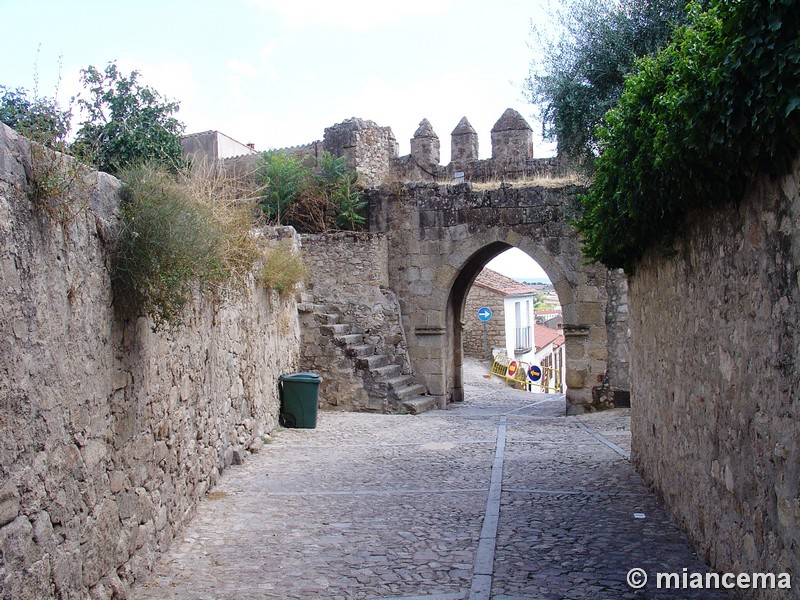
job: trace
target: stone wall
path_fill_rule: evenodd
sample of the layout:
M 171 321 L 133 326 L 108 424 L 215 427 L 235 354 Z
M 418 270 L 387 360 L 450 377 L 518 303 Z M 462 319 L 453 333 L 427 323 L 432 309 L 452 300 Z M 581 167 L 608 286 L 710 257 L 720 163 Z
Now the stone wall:
M 451 134 L 452 162 L 448 165 L 440 165 L 440 140 L 427 119 L 423 119 L 410 142 L 411 154 L 398 157 L 398 143 L 391 128 L 379 125 L 372 121 L 353 117 L 325 129 L 323 140 L 276 150 L 295 156 L 319 156 L 324 150 L 338 157 L 345 157 L 348 165 L 360 174 L 362 183 L 368 187 L 399 182 L 449 181 L 459 172 L 459 179 L 478 182 L 511 180 L 538 177 L 561 177 L 568 173 L 570 166 L 562 164 L 557 158 L 533 158 L 532 130 L 521 114 L 508 108 L 492 128 L 492 159 L 479 160 L 477 134 L 464 116 Z M 223 161 L 227 175 L 243 178 L 251 183 L 258 158 L 257 154 L 228 158 Z
M 672 514 L 688 532 L 701 553 L 717 570 L 741 572 L 791 572 L 794 580 L 793 592 L 739 592 L 742 598 L 800 598 L 800 475 L 800 280 L 797 269 L 800 264 L 800 163 L 796 162 L 792 173 L 780 180 L 761 179 L 754 182 L 740 204 L 692 215 L 673 253 L 649 253 L 629 281 L 633 460 L 648 482 L 659 492 Z
M 186 313 L 186 325 L 173 334 L 154 334 L 147 318 L 130 318 L 115 309 L 104 241 L 113 227 L 118 188 L 116 180 L 104 174 L 92 174 L 70 205 L 81 209 L 72 222 L 61 226 L 27 199 L 30 146 L 10 129 L 0 126 L 0 467 L 0 598 L 124 598 L 132 581 L 146 577 L 155 560 L 189 521 L 199 500 L 214 485 L 223 469 L 261 447 L 260 439 L 276 425 L 278 408 L 277 375 L 297 368 L 298 332 L 295 301 L 270 297 L 250 280 L 243 289 L 216 300 L 198 296 Z
M 364 343 L 376 346 L 389 356 L 391 363 L 401 365 L 405 373 L 411 372 L 405 336 L 401 321 L 399 303 L 394 293 L 389 287 L 389 261 L 386 235 L 360 232 L 342 232 L 330 234 L 301 235 L 304 260 L 311 274 L 304 295 L 306 303 L 323 306 L 323 312 L 339 316 L 338 323 L 353 325 L 364 333 Z M 308 311 L 303 317 L 303 341 L 301 362 L 303 369 L 319 372 L 323 377 L 320 393 L 322 402 L 331 406 L 369 409 L 364 391 L 364 381 L 353 371 L 353 362 L 347 360 L 329 336 L 321 334 L 312 313 Z
M 484 358 L 484 329 L 486 333 L 486 358 L 492 358 L 492 349 L 501 349 L 505 354 L 506 342 L 505 319 L 505 304 L 503 295 L 479 285 L 472 285 L 466 299 L 463 318 L 465 324 L 463 330 L 463 351 L 466 356 Z M 492 318 L 484 324 L 477 319 L 477 313 L 480 308 L 485 306 L 490 307 L 493 313 Z

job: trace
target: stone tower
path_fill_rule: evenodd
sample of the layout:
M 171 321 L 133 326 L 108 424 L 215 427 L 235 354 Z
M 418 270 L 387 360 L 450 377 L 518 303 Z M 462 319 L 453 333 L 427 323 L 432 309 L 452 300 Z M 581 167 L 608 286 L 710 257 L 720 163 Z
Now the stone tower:
M 378 126 L 374 121 L 352 118 L 324 129 L 323 149 L 338 157 L 345 157 L 348 165 L 356 170 L 366 185 L 376 185 L 381 183 L 389 171 L 391 160 L 398 156 L 398 146 L 391 128 Z
M 478 135 L 465 116 L 461 118 L 458 124 L 451 134 L 451 161 L 455 167 L 460 168 L 469 163 L 477 161 L 479 156 Z
M 440 142 L 439 137 L 435 134 L 429 121 L 424 117 L 410 142 L 411 155 L 417 163 L 421 166 L 429 167 L 439 165 L 440 157 Z
M 521 162 L 533 158 L 533 150 L 532 129 L 520 113 L 513 109 L 508 108 L 499 119 L 491 130 L 492 150 L 492 158 L 509 163 Z

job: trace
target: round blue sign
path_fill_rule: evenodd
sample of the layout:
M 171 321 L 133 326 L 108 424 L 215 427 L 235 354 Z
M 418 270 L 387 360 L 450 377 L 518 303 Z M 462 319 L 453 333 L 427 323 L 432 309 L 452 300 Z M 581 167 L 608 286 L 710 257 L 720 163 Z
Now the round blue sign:
M 483 306 L 478 310 L 477 315 L 480 320 L 484 322 L 489 321 L 492 317 L 492 310 L 488 307 Z
M 542 376 L 542 368 L 536 365 L 531 365 L 528 371 L 528 376 L 531 380 L 535 382 L 540 380 Z

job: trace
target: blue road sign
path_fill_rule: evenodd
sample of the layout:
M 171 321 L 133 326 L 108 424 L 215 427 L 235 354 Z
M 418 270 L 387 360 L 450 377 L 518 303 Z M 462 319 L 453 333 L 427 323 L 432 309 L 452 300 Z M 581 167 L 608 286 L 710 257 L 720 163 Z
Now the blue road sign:
M 531 365 L 528 371 L 528 376 L 531 380 L 535 382 L 540 380 L 542 376 L 542 368 L 536 365 Z
M 478 319 L 484 322 L 491 320 L 492 315 L 492 310 L 488 307 L 481 307 L 477 313 Z

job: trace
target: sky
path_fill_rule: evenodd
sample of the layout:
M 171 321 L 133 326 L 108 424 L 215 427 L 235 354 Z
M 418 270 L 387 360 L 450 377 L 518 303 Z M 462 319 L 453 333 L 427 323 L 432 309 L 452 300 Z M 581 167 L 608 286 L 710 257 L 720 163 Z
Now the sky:
M 170 99 L 180 101 L 179 119 L 186 123 L 186 133 L 215 130 L 262 150 L 302 144 L 322 138 L 325 128 L 354 116 L 393 128 L 402 155 L 409 153 L 409 142 L 423 117 L 428 119 L 441 140 L 442 164 L 449 162 L 451 132 L 464 115 L 478 132 L 481 158 L 491 156 L 490 130 L 506 108 L 516 108 L 539 134 L 540 129 L 522 89 L 534 51 L 530 48 L 531 19 L 542 20 L 549 0 L 405 0 L 396 3 L 371 0 L 231 0 L 224 2 L 155 0 L 103 2 L 83 0 L 0 0 L 5 27 L 0 43 L 0 85 L 25 88 L 64 102 L 80 91 L 79 69 L 92 65 L 101 69 L 114 60 L 125 74 L 138 69 L 143 81 Z M 535 144 L 535 156 L 552 156 L 552 144 Z
M 441 141 L 442 165 L 450 160 L 450 133 L 465 115 L 478 133 L 480 158 L 491 157 L 490 131 L 507 107 L 517 109 L 534 128 L 534 156 L 553 156 L 554 144 L 541 142 L 534 108 L 527 100 L 523 89 L 533 56 L 531 22 L 546 23 L 549 0 L 403 0 L 397 3 L 368 0 L 230 0 L 224 2 L 171 0 L 107 1 L 71 0 L 0 0 L 5 27 L 0 40 L 0 84 L 13 89 L 20 87 L 44 97 L 55 97 L 63 105 L 81 91 L 80 70 L 91 65 L 101 69 L 114 60 L 123 73 L 138 70 L 142 81 L 181 106 L 177 117 L 186 124 L 186 134 L 215 129 L 241 142 L 254 143 L 257 150 L 281 148 L 322 139 L 325 128 L 354 116 L 393 128 L 401 156 L 410 153 L 410 140 L 422 119 L 427 117 Z
M 514 279 L 523 279 L 527 281 L 550 281 L 549 277 L 536 261 L 523 251 L 517 248 L 510 248 L 487 263 L 486 267 Z

